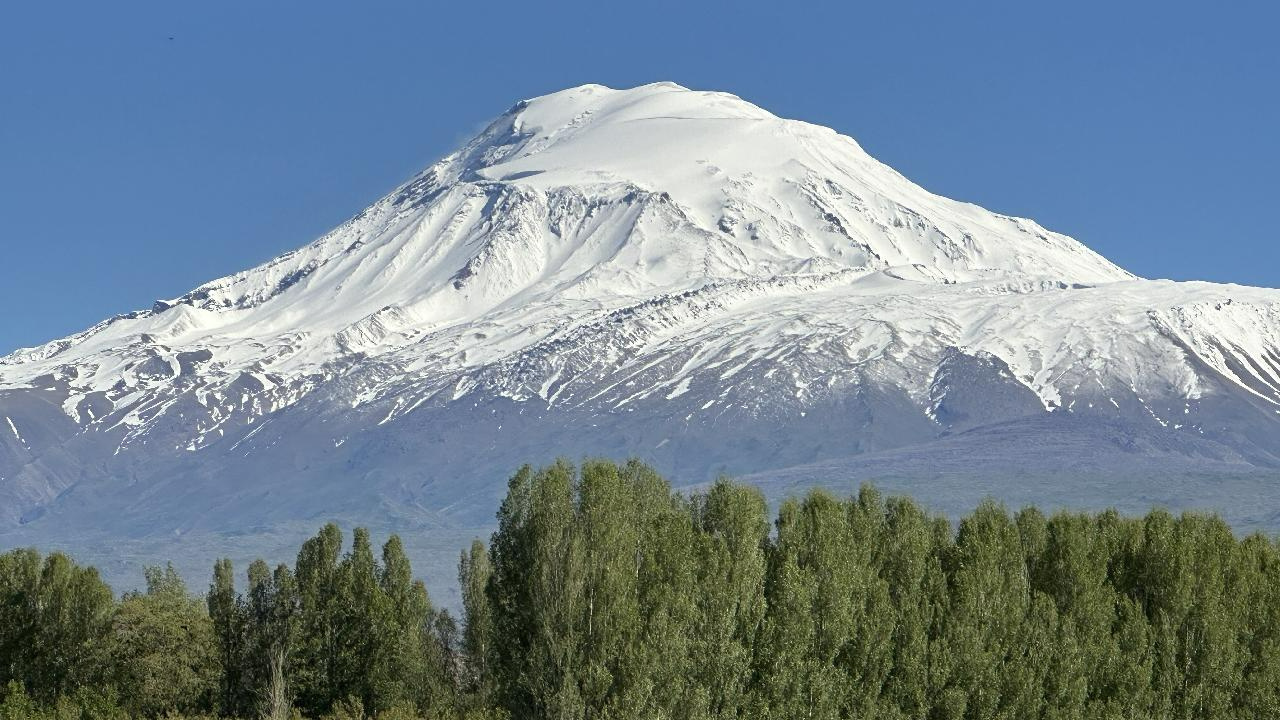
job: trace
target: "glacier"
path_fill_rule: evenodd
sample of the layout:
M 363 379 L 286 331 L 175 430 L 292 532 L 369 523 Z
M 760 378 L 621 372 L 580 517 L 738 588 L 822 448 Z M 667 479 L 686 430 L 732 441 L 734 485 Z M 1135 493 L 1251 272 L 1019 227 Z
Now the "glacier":
M 428 578 L 447 588 L 457 552 L 469 538 L 486 534 L 509 473 L 523 463 L 595 455 L 642 457 L 682 485 L 697 486 L 720 474 L 744 475 L 775 499 L 817 484 L 845 490 L 862 481 L 914 495 L 941 511 L 962 511 L 985 496 L 1057 507 L 1202 507 L 1219 511 L 1242 529 L 1280 530 L 1280 289 L 1140 279 L 1065 234 L 925 191 L 829 128 L 781 118 L 733 95 L 659 83 L 624 90 L 588 85 L 517 103 L 468 143 L 309 246 L 70 336 L 0 359 L 0 546 L 65 547 L 125 585 L 138 583 L 140 565 L 172 558 L 198 584 L 221 554 L 286 560 L 298 541 L 328 519 L 401 533 Z

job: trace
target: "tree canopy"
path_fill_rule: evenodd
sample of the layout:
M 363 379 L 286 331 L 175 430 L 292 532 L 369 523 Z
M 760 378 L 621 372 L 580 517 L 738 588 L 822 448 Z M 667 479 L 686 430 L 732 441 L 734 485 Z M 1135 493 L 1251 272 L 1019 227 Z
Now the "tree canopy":
M 954 524 L 907 498 L 885 498 L 868 486 L 845 499 L 820 490 L 783 502 L 772 514 L 758 490 L 726 480 L 683 495 L 644 463 L 595 461 L 522 468 L 512 477 L 488 546 L 478 539 L 459 556 L 460 619 L 434 605 L 395 535 L 378 545 L 364 528 L 349 536 L 330 523 L 302 545 L 293 566 L 252 562 L 239 583 L 230 560 L 218 561 L 204 597 L 194 597 L 172 567 L 148 568 L 145 589 L 116 598 L 94 571 L 61 554 L 22 549 L 0 555 L 0 719 L 217 716 L 249 718 L 507 718 L 602 720 L 610 718 L 983 720 L 1246 719 L 1280 717 L 1280 545 L 1261 534 L 1240 538 L 1212 514 L 1152 512 L 1145 516 L 1008 509 L 988 501 Z

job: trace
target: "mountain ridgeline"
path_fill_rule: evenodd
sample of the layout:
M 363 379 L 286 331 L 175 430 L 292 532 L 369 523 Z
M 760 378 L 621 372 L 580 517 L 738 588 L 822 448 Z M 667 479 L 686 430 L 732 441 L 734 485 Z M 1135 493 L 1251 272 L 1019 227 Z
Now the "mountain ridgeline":
M 1280 466 L 1280 290 L 1140 279 L 1075 240 L 1034 223 L 928 193 L 830 129 L 780 117 L 732 95 L 660 83 L 624 90 L 587 85 L 517 103 L 464 145 L 326 235 L 279 258 L 0 361 L 0 546 L 65 547 L 115 578 L 136 577 L 142 563 L 181 556 L 185 573 L 207 565 L 232 536 L 247 559 L 293 548 L 322 517 L 432 541 L 405 547 L 438 585 L 452 574 L 452 547 L 488 530 L 508 467 L 563 456 L 640 456 L 684 486 L 745 475 L 775 501 L 792 487 L 864 481 L 925 496 L 941 510 L 958 513 L 986 495 L 1052 507 L 1213 507 L 1240 528 L 1280 528 L 1273 497 Z
M 189 597 L 173 569 L 148 571 L 146 591 L 115 600 L 93 570 L 75 566 L 64 555 L 19 551 L 0 556 L 0 718 L 172 717 L 175 712 L 247 717 L 554 719 L 900 718 L 918 720 L 1186 718 L 1256 720 L 1280 713 L 1280 544 L 1260 533 L 1239 539 L 1221 519 L 1201 514 L 1044 513 L 985 502 L 955 525 L 904 497 L 886 499 L 869 487 L 846 499 L 819 490 L 785 502 L 770 521 L 764 498 L 755 488 L 725 480 L 687 497 L 642 463 L 591 462 L 522 469 L 511 478 L 489 547 L 476 540 L 459 558 L 463 618 L 434 608 L 423 584 L 415 581 L 399 537 L 387 539 L 379 559 L 368 531 L 356 530 L 348 549 L 334 524 L 305 542 L 293 566 L 253 563 L 239 592 L 232 563 L 219 560 L 205 601 Z

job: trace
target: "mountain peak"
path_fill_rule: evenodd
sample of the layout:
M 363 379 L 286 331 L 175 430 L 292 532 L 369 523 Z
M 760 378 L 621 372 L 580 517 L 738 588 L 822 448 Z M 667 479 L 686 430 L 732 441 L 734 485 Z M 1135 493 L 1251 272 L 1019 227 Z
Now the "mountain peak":
M 728 473 L 799 467 L 869 452 L 883 457 L 858 478 L 914 472 L 929 484 L 973 470 L 988 484 L 1001 467 L 1022 484 L 1027 470 L 1111 466 L 1073 486 L 1092 493 L 1145 471 L 1150 490 L 1188 487 L 1165 472 L 1280 467 L 1280 293 L 1255 288 L 1138 280 L 1077 242 L 1034 223 L 933 195 L 867 155 L 853 140 L 826 128 L 781 118 L 731 95 L 657 84 L 622 90 L 586 85 L 516 104 L 469 143 L 305 248 L 0 362 L 0 533 L 20 527 L 28 543 L 82 527 L 81 547 L 118 547 L 112 537 L 183 537 L 188 556 L 200 531 L 260 528 L 259 541 L 323 517 L 399 525 L 462 528 L 491 519 L 505 473 L 521 463 L 566 456 L 641 455 L 689 482 Z
M 704 245 L 730 244 L 746 261 L 737 269 L 748 274 L 777 274 L 817 265 L 875 270 L 898 266 L 923 266 L 942 277 L 958 281 L 975 273 L 1009 273 L 1091 284 L 1133 277 L 1070 238 L 1047 231 L 1032 221 L 1007 217 L 933 195 L 868 155 L 853 139 L 822 126 L 781 118 L 732 94 L 692 90 L 673 83 L 654 83 L 620 91 L 599 85 L 583 85 L 518 103 L 461 151 L 429 170 L 415 185 L 428 195 L 458 181 L 518 187 L 536 193 L 558 193 L 570 188 L 599 197 L 643 193 L 658 195 L 671 204 L 669 222 L 689 224 Z
M 520 117 L 525 127 L 549 132 L 584 124 L 589 118 L 609 123 L 661 119 L 728 119 L 733 118 L 778 119 L 772 114 L 730 93 L 693 90 L 672 82 L 656 82 L 630 88 L 616 89 L 597 84 L 581 85 L 523 101 L 514 107 L 512 113 Z
M 676 192 L 708 184 L 708 167 L 725 172 L 769 172 L 806 154 L 798 139 L 810 133 L 835 137 L 829 129 L 786 120 L 728 93 L 690 90 L 674 83 L 661 82 L 618 90 L 599 85 L 584 85 L 524 101 L 496 121 L 480 139 L 487 152 L 484 162 L 472 169 L 488 180 L 541 177 L 523 183 L 542 187 L 629 182 L 651 189 Z M 861 150 L 846 137 L 843 150 Z
M 736 96 L 655 82 L 626 90 L 589 84 L 519 102 L 472 141 L 316 242 L 260 266 L 204 285 L 181 297 L 101 324 L 87 332 L 5 359 L 14 381 L 121 343 L 223 345 L 224 367 L 251 366 L 277 342 L 291 348 L 289 364 L 301 372 L 354 353 L 391 351 L 428 334 L 477 322 L 516 306 L 559 308 L 578 302 L 605 309 L 725 283 L 843 283 L 878 272 L 892 286 L 995 280 L 1005 286 L 1098 284 L 1133 277 L 1070 238 L 1047 231 L 1032 221 L 1007 217 L 933 195 L 866 154 L 853 140 L 822 126 L 781 118 Z

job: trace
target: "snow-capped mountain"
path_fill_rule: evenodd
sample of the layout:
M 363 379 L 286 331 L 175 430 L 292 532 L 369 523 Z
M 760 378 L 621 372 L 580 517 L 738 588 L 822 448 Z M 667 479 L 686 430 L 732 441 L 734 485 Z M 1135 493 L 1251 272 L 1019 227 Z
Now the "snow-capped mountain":
M 516 104 L 467 144 L 317 241 L 277 259 L 0 362 L 0 544 L 63 544 L 113 568 L 188 552 L 202 563 L 222 533 L 238 533 L 269 553 L 329 517 L 420 532 L 418 547 L 446 549 L 445 567 L 462 539 L 484 528 L 514 466 L 560 455 L 640 455 L 683 482 L 699 483 L 720 472 L 749 473 L 779 493 L 799 483 L 871 479 L 924 497 L 943 486 L 1079 505 L 1213 502 L 1243 525 L 1280 527 L 1280 420 L 1280 290 L 1138 279 L 1066 235 L 924 191 L 831 129 L 777 117 L 737 97 L 661 83 L 622 91 L 589 84 Z

